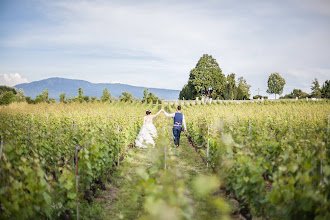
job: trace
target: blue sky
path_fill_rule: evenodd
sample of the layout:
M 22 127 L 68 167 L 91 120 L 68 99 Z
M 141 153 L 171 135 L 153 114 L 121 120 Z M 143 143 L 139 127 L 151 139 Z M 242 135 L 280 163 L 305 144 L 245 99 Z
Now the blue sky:
M 38 0 L 0 0 L 0 84 L 13 85 L 53 77 L 61 77 L 86 80 L 92 82 L 119 82 L 134 85 L 159 88 L 180 89 L 187 82 L 190 70 L 194 67 L 201 56 L 206 53 L 212 55 L 218 62 L 224 74 L 236 73 L 237 77 L 243 76 L 251 86 L 251 94 L 256 94 L 257 87 L 262 90 L 261 94 L 266 95 L 268 75 L 278 71 L 286 81 L 284 94 L 291 92 L 294 87 L 310 93 L 311 82 L 316 77 L 322 83 L 330 77 L 330 0 L 278 0 L 252 1 L 248 0 L 164 1 L 97 1 L 60 0 L 56 1 Z

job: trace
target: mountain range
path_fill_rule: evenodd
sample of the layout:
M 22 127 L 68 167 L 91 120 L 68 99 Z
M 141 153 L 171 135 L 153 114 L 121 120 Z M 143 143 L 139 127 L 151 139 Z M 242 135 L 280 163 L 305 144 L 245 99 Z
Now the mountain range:
M 131 86 L 131 85 L 116 83 L 93 83 L 86 81 L 82 80 L 61 78 L 55 77 L 33 82 L 20 84 L 14 86 L 18 91 L 21 87 L 23 89 L 25 96 L 29 96 L 33 99 L 35 99 L 37 95 L 41 94 L 45 89 L 49 89 L 49 97 L 59 100 L 60 93 L 65 93 L 67 98 L 68 97 L 74 98 L 73 97 L 78 95 L 78 89 L 81 88 L 83 89 L 83 94 L 89 96 L 96 96 L 99 100 L 102 95 L 104 87 L 105 89 L 106 87 L 111 94 L 111 96 L 118 98 L 122 92 L 128 92 L 132 94 L 136 98 L 143 98 L 143 92 L 146 87 Z M 148 88 L 148 91 L 154 93 L 159 99 L 174 100 L 178 99 L 180 90 L 163 89 L 155 88 Z

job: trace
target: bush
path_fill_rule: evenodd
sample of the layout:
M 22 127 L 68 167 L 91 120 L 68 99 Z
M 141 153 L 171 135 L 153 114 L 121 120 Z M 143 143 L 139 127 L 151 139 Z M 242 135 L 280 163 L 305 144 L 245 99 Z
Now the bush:
M 261 99 L 263 97 L 260 95 L 257 95 L 253 96 L 253 99 Z
M 4 92 L 0 97 L 0 105 L 7 105 L 11 103 L 16 101 L 16 99 L 15 94 L 11 91 L 7 92 Z

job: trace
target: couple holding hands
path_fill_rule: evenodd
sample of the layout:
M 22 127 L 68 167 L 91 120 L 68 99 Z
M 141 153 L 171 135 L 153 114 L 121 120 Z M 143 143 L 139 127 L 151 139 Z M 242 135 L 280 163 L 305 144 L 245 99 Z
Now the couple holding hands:
M 155 144 L 155 143 L 153 138 L 157 137 L 157 131 L 154 125 L 153 124 L 152 120 L 162 112 L 164 113 L 166 117 L 170 117 L 174 118 L 173 129 L 174 143 L 178 148 L 179 144 L 180 136 L 182 129 L 182 125 L 184 128 L 184 132 L 187 132 L 186 127 L 185 118 L 183 114 L 181 112 L 181 106 L 177 106 L 177 112 L 175 113 L 168 113 L 166 112 L 162 109 L 158 112 L 156 114 L 152 115 L 150 110 L 146 111 L 146 116 L 144 116 L 143 121 L 143 125 L 135 141 L 135 145 L 140 148 L 149 148 L 145 145 L 147 144 L 151 144 L 154 148 Z

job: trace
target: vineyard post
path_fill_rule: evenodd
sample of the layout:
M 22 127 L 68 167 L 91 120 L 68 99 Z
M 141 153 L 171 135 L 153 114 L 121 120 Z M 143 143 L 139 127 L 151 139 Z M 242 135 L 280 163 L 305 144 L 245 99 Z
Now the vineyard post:
M 73 133 L 74 136 L 75 134 L 75 125 L 73 121 L 72 120 Z M 74 166 L 75 158 L 73 158 L 73 168 Z M 74 141 L 74 138 L 73 139 Z
M 30 123 L 28 123 L 27 126 L 28 138 L 29 140 L 29 131 Z
M 166 162 L 167 157 L 166 154 L 166 145 L 164 148 L 164 169 L 167 169 Z
M 326 142 L 325 149 L 329 148 L 328 147 L 328 140 L 329 132 L 329 128 L 330 114 L 328 116 L 328 120 L 326 132 Z M 323 184 L 323 175 L 322 164 L 323 160 L 321 159 L 320 169 L 321 181 Z M 323 148 L 322 151 L 324 154 Z
M 167 159 L 166 152 L 166 144 L 164 147 L 164 169 L 167 169 L 166 160 Z M 164 124 L 163 128 L 164 132 L 164 136 L 166 134 L 165 129 L 166 125 L 165 127 L 166 121 L 167 120 L 164 120 Z
M 206 152 L 207 156 L 207 168 L 209 166 L 208 162 L 209 152 L 209 126 L 207 126 L 208 131 L 207 142 L 207 154 Z
M 79 190 L 79 174 L 78 170 L 79 172 L 78 167 L 78 154 L 79 146 L 76 146 L 75 149 L 76 166 L 76 195 L 77 197 L 76 206 L 77 220 L 79 220 L 79 200 L 78 196 Z
M 3 146 L 3 139 L 1 139 L 1 143 L 0 154 L 0 163 L 1 161 L 2 152 Z
M 220 127 L 221 139 L 223 135 L 223 118 L 221 118 L 220 121 Z
M 117 164 L 119 167 L 120 159 L 120 154 L 119 141 L 119 133 L 120 129 L 119 128 L 119 124 L 117 127 L 118 135 L 117 136 L 118 150 L 118 159 L 117 157 L 118 162 Z

